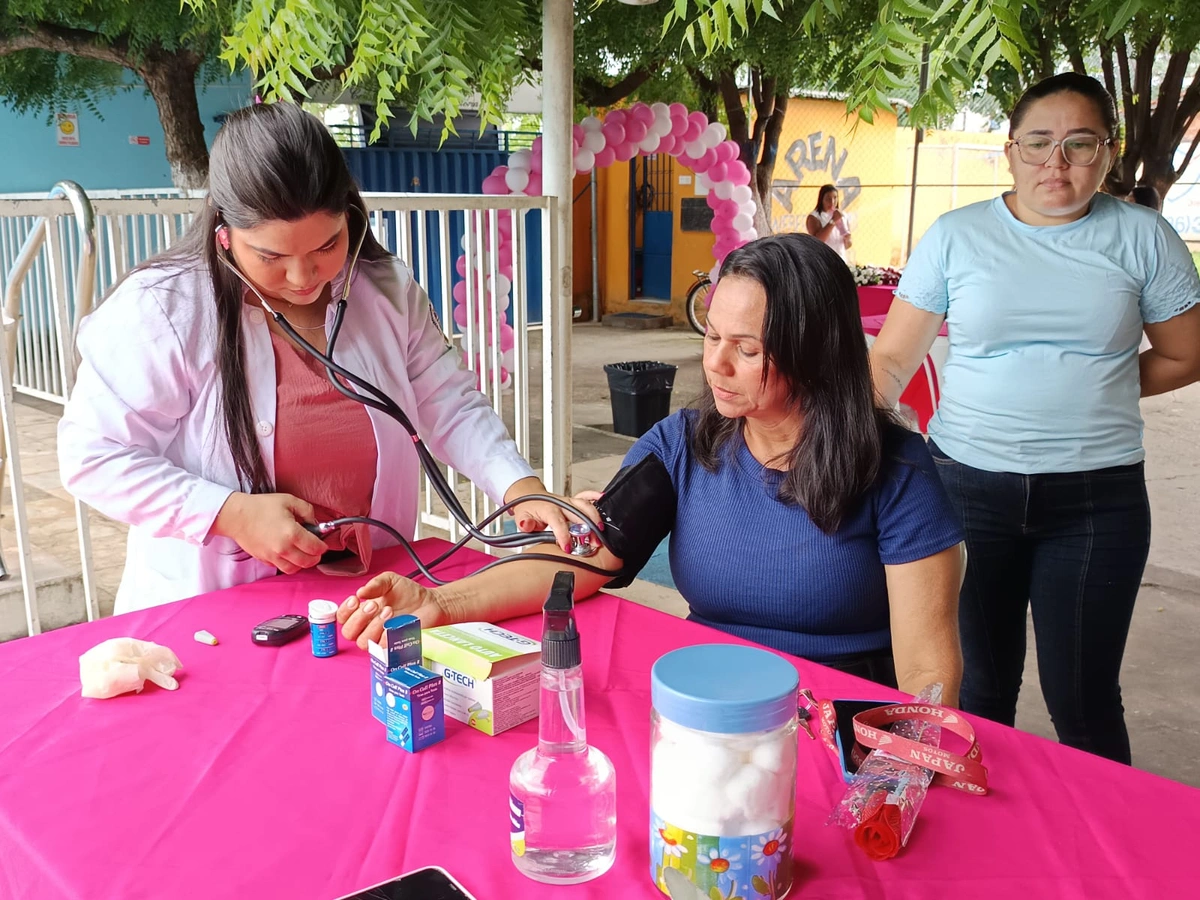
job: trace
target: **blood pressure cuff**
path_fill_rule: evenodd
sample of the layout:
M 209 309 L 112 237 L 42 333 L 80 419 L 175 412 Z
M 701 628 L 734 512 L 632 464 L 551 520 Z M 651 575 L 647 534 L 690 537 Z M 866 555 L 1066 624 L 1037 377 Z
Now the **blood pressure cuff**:
M 603 496 L 596 504 L 604 523 L 604 533 L 613 553 L 624 562 L 619 574 L 605 585 L 609 588 L 625 587 L 633 581 L 662 541 L 673 530 L 677 504 L 677 496 L 671 477 L 662 461 L 652 452 L 636 464 L 621 469 L 603 492 Z

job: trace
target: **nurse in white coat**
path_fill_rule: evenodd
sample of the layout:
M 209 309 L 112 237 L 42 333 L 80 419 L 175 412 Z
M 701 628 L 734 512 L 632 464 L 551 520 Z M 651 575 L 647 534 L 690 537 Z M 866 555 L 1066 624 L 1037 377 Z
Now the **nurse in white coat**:
M 378 244 L 367 226 L 366 210 L 338 147 L 320 122 L 296 106 L 282 103 L 249 107 L 231 115 L 213 143 L 207 207 L 181 241 L 130 274 L 83 324 L 77 343 L 82 362 L 58 431 L 59 466 L 66 489 L 102 513 L 130 525 L 126 563 L 115 612 L 138 609 L 330 561 L 330 549 L 361 563 L 390 538 L 359 525 L 322 540 L 300 524 L 347 515 L 370 515 L 410 537 L 415 532 L 420 469 L 411 438 L 395 420 L 337 392 L 314 361 L 262 310 L 255 289 L 322 353 L 346 279 L 351 278 L 344 321 L 335 351 L 338 364 L 380 387 L 403 408 L 434 455 L 476 482 L 497 502 L 545 491 L 436 323 L 428 298 L 405 265 Z M 525 532 L 552 527 L 561 546 L 570 547 L 564 512 L 547 502 L 528 501 L 512 512 Z M 357 266 L 350 252 L 362 244 Z

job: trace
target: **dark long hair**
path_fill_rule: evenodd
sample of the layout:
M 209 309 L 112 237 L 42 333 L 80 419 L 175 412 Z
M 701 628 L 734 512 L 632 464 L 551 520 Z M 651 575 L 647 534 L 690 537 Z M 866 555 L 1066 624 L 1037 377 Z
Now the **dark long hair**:
M 252 105 L 230 114 L 215 138 L 209 161 L 208 202 L 186 234 L 167 251 L 141 264 L 138 269 L 197 266 L 205 269 L 211 281 L 218 321 L 216 358 L 220 379 L 224 427 L 241 487 L 252 492 L 268 492 L 273 489 L 256 437 L 246 370 L 245 348 L 240 326 L 245 285 L 221 263 L 214 230 L 221 224 L 248 229 L 271 220 L 296 221 L 318 212 L 339 215 L 354 207 L 360 214 L 348 216 L 349 245 L 354 248 L 363 229 L 367 230 L 359 258 L 372 261 L 389 255 L 370 232 L 366 207 L 337 144 L 320 121 L 292 103 Z
M 1109 137 L 1118 139 L 1118 117 L 1114 99 L 1102 83 L 1093 77 L 1073 72 L 1063 72 L 1039 81 L 1024 92 L 1015 105 L 1010 118 L 1010 138 L 1014 136 L 1030 107 L 1039 100 L 1064 92 L 1070 92 L 1084 97 L 1094 103 L 1103 121 Z
M 876 404 L 853 276 L 838 254 L 825 243 L 808 235 L 782 234 L 758 239 L 727 255 L 719 277 L 740 277 L 758 282 L 767 297 L 763 324 L 764 382 L 773 368 L 789 386 L 788 401 L 803 415 L 802 435 L 788 457 L 786 473 L 779 488 L 779 500 L 800 505 L 823 532 L 834 533 L 879 476 L 883 454 L 884 431 L 895 418 Z M 699 462 L 712 472 L 719 467 L 727 443 L 740 437 L 745 420 L 724 418 L 717 409 L 710 389 L 698 401 L 698 416 L 691 435 L 691 448 Z
M 834 184 L 827 184 L 822 186 L 819 190 L 816 206 L 814 211 L 819 213 L 824 211 L 824 201 L 827 195 L 831 193 L 836 193 L 838 189 Z

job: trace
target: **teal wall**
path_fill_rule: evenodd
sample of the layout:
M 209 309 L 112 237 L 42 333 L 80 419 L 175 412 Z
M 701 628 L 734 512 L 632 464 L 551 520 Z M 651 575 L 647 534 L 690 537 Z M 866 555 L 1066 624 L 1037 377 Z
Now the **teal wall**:
M 97 101 L 103 120 L 82 107 L 63 106 L 58 111 L 78 113 L 80 147 L 57 146 L 54 122 L 47 122 L 46 113 L 19 115 L 0 101 L 0 193 L 46 192 L 57 180 L 74 180 L 88 190 L 164 188 L 172 185 L 157 108 L 138 80 L 134 87 Z M 248 104 L 251 94 L 249 77 L 242 75 L 199 89 L 198 102 L 207 140 L 210 144 L 219 126 L 213 117 Z M 149 146 L 131 145 L 129 137 L 149 136 Z

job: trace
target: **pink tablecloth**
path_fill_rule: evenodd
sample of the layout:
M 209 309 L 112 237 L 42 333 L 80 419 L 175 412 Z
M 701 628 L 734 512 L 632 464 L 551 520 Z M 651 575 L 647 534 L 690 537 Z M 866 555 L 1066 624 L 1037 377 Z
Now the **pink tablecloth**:
M 309 598 L 345 595 L 347 582 L 311 573 L 267 581 L 0 646 L 0 898 L 324 900 L 423 865 L 442 864 L 483 900 L 518 898 L 651 898 L 647 829 L 649 670 L 660 653 L 691 643 L 731 640 L 720 633 L 603 594 L 578 606 L 586 671 L 588 738 L 612 757 L 618 772 L 619 856 L 612 872 L 587 885 L 555 889 L 527 881 L 510 866 L 507 831 L 507 775 L 513 759 L 536 741 L 536 721 L 492 739 L 451 722 L 445 743 L 412 756 L 388 744 L 369 710 L 366 655 L 346 645 L 334 659 L 314 659 L 305 639 L 277 650 L 251 646 L 250 626 L 276 613 L 304 611 Z M 927 801 L 911 845 L 898 859 L 870 864 L 844 832 L 822 825 L 842 788 L 822 747 L 802 736 L 795 841 L 800 870 L 796 898 L 1167 898 L 1196 896 L 1192 856 L 1200 829 L 1200 791 L 985 722 L 977 725 L 995 792 L 983 799 L 936 787 Z M 101 640 L 122 634 L 154 640 L 174 648 L 187 668 L 177 693 L 158 689 L 104 701 L 80 699 L 76 656 Z M 797 659 L 802 684 L 825 696 L 887 696 L 886 690 Z M 202 646 L 191 639 L 200 627 L 219 635 L 220 646 Z M 396 550 L 378 553 L 376 567 L 404 565 Z M 536 617 L 510 622 L 515 631 L 537 636 Z M 479 563 L 479 557 L 463 555 L 458 571 Z M 444 545 L 425 541 L 425 554 Z
M 895 286 L 873 285 L 857 286 L 857 291 L 861 316 L 886 315 L 894 298 Z

